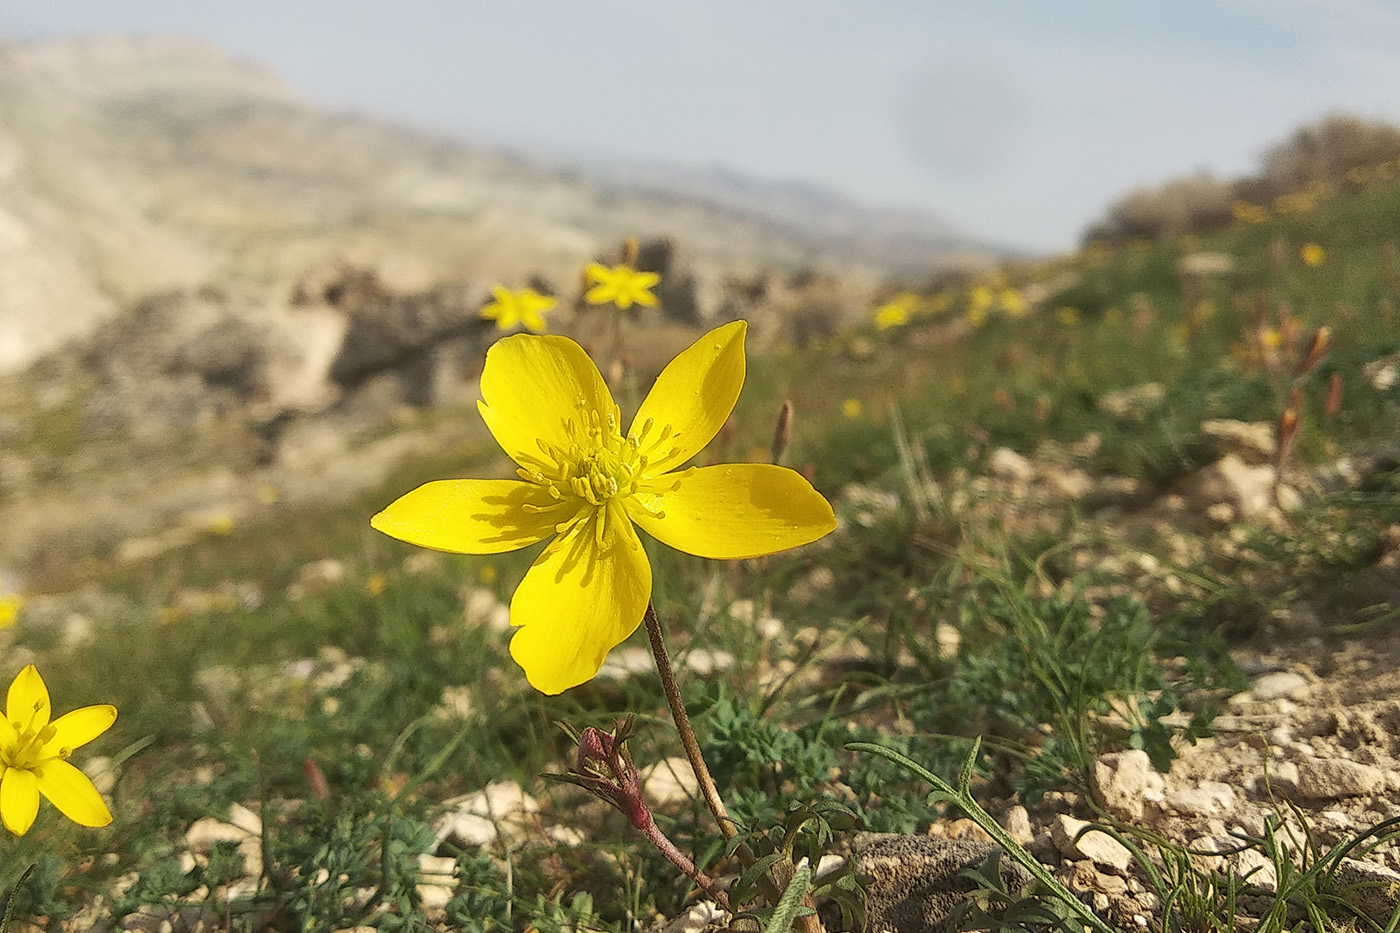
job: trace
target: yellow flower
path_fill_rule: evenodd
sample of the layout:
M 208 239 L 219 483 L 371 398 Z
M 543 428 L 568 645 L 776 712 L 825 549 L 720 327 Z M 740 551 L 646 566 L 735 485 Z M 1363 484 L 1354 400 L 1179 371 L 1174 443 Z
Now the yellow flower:
M 857 419 L 863 412 L 863 404 L 859 399 L 853 398 L 848 398 L 842 404 L 841 409 L 844 416 L 849 419 Z
M 367 595 L 373 598 L 382 594 L 388 588 L 388 581 L 384 574 L 376 572 L 370 574 L 366 580 L 365 585 L 365 591 Z
M 1326 259 L 1326 252 L 1323 247 L 1314 242 L 1308 242 L 1301 247 L 1300 252 L 1300 257 L 1305 264 L 1310 267 L 1317 267 L 1323 264 Z
M 34 666 L 29 664 L 16 677 L 8 689 L 5 717 L 0 720 L 0 818 L 7 829 L 19 836 L 28 831 L 37 816 L 40 794 L 50 800 L 64 816 L 83 826 L 100 827 L 111 823 L 112 815 L 89 778 L 67 760 L 73 750 L 104 733 L 115 721 L 118 711 L 111 705 L 89 706 L 67 713 L 50 723 L 51 707 L 47 687 Z
M 1077 326 L 1081 319 L 1079 310 L 1071 306 L 1061 306 L 1056 311 L 1056 316 L 1059 322 L 1063 325 L 1069 327 Z
M 482 308 L 480 315 L 483 319 L 494 320 L 499 330 L 508 330 L 519 324 L 536 333 L 541 333 L 548 329 L 542 315 L 556 306 L 557 299 L 542 295 L 529 287 L 513 292 L 499 285 L 493 288 L 494 301 Z
M 593 262 L 586 267 L 586 279 L 594 284 L 585 295 L 585 300 L 591 304 L 614 303 L 618 308 L 627 309 L 634 303 L 647 307 L 656 306 L 659 300 L 648 290 L 660 282 L 660 276 L 652 272 L 640 272 L 625 264 L 609 267 Z
M 770 464 L 734 464 L 678 469 L 708 444 L 729 417 L 745 377 L 744 321 L 732 322 L 704 335 L 663 370 L 624 435 L 619 411 L 595 365 L 578 344 L 564 337 L 519 335 L 499 340 L 488 352 L 481 378 L 480 411 L 492 435 L 519 467 L 516 480 L 447 480 L 428 483 L 395 501 L 371 520 L 377 530 L 417 545 L 457 553 L 490 554 L 508 552 L 552 537 L 516 590 L 510 605 L 510 623 L 518 628 L 509 649 L 534 688 L 552 695 L 593 678 L 608 652 L 637 629 L 651 594 L 653 572 L 633 524 L 666 545 L 706 558 L 735 559 L 765 555 L 815 541 L 836 527 L 831 505 L 797 472 Z
M 902 294 L 877 308 L 874 314 L 874 322 L 877 330 L 885 330 L 907 324 L 913 310 L 917 304 L 917 296 Z
M 19 612 L 23 607 L 25 599 L 17 594 L 10 593 L 0 596 L 0 630 L 10 628 L 16 624 Z
M 1002 290 L 998 297 L 1001 309 L 1013 317 L 1021 317 L 1027 312 L 1028 308 L 1027 302 L 1021 292 L 1017 289 L 1008 287 Z

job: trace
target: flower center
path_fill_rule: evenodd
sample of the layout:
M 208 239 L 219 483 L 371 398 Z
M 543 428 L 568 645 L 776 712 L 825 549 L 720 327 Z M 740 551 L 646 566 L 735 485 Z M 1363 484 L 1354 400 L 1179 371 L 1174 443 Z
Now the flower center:
M 605 544 L 609 513 L 617 520 L 625 514 L 618 510 L 622 500 L 636 495 L 642 482 L 650 477 L 648 465 L 676 454 L 675 433 L 669 424 L 658 428 L 650 418 L 638 430 L 624 437 L 620 429 L 620 409 L 615 405 L 607 414 L 581 407 L 580 418 L 566 421 L 566 432 L 574 439 L 567 450 L 540 441 L 541 459 L 516 472 L 522 479 L 545 487 L 555 502 L 545 506 L 526 505 L 527 511 L 548 512 L 558 511 L 561 519 L 554 527 L 560 537 L 581 520 L 595 521 L 594 536 L 599 547 Z M 652 505 L 642 505 L 658 517 L 665 515 Z
M 51 724 L 37 730 L 32 727 L 21 729 L 19 721 L 13 723 L 19 735 L 15 744 L 0 751 L 0 759 L 8 766 L 25 770 L 34 770 L 44 763 L 56 757 L 66 758 L 71 749 L 59 749 L 57 754 L 45 754 L 47 744 L 51 741 L 56 733 L 55 727 Z
M 596 507 L 621 494 L 625 496 L 635 491 L 638 469 L 638 463 L 625 457 L 625 452 L 603 447 L 577 457 L 572 465 L 565 464 L 565 471 L 569 476 L 568 484 L 577 496 Z

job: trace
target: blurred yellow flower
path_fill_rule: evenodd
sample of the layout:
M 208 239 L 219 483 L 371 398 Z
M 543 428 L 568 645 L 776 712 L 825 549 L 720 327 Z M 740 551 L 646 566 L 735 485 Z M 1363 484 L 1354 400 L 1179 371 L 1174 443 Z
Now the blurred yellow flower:
M 906 292 L 896 296 L 888 302 L 878 307 L 874 314 L 874 322 L 877 330 L 884 330 L 907 324 L 919 301 L 918 296 Z
M 388 583 L 387 579 L 384 574 L 377 572 L 370 574 L 366 580 L 365 587 L 366 594 L 372 598 L 380 595 L 387 589 Z
M 519 585 L 510 603 L 510 622 L 518 628 L 509 649 L 534 688 L 553 695 L 593 678 L 608 652 L 639 626 L 652 591 L 652 570 L 634 525 L 675 549 L 714 559 L 738 559 L 770 554 L 817 540 L 836 527 L 831 506 L 798 472 L 770 464 L 732 464 L 683 468 L 721 429 L 736 403 L 745 375 L 745 322 L 735 321 L 704 335 L 663 369 L 624 436 L 620 411 L 594 363 L 577 343 L 562 337 L 518 335 L 499 340 L 488 352 L 481 378 L 480 412 L 493 436 L 518 466 L 516 480 L 451 480 L 430 482 L 395 501 L 370 521 L 377 530 L 420 546 L 457 553 L 496 554 L 552 538 Z
M 489 586 L 495 582 L 498 577 L 499 573 L 495 565 L 490 563 L 483 564 L 478 573 L 478 578 L 482 584 Z
M 863 404 L 859 399 L 853 398 L 847 398 L 841 405 L 842 414 L 849 419 L 857 419 L 863 412 Z
M 107 826 L 113 817 L 89 778 L 67 760 L 74 749 L 100 736 L 114 723 L 118 711 L 111 705 L 90 706 L 75 710 L 51 722 L 51 706 L 48 691 L 36 668 L 31 663 L 16 676 L 7 693 L 5 716 L 0 719 L 0 820 L 15 835 L 26 834 L 36 819 L 41 795 L 50 800 L 63 815 L 78 824 L 90 827 Z
M 270 483 L 266 483 L 259 486 L 257 490 L 257 497 L 260 503 L 264 505 L 272 505 L 277 503 L 280 497 L 280 493 L 277 487 Z
M 649 290 L 661 281 L 657 273 L 637 271 L 625 263 L 609 268 L 594 261 L 585 268 L 587 281 L 595 283 L 585 294 L 585 300 L 591 304 L 614 303 L 619 309 L 627 309 L 633 304 L 649 307 L 657 305 L 659 301 Z
M 212 534 L 223 536 L 232 533 L 235 527 L 235 522 L 233 517 L 227 513 L 220 513 L 211 517 L 208 521 L 208 529 Z
M 1324 248 L 1315 242 L 1308 242 L 1303 245 L 1300 250 L 1300 256 L 1305 265 L 1312 267 L 1317 267 L 1322 265 L 1326 260 L 1326 252 Z
M 24 600 L 20 595 L 11 593 L 0 596 L 0 630 L 10 628 L 16 624 L 20 610 L 24 607 Z
M 1021 317 L 1027 312 L 1028 306 L 1022 293 L 1017 289 L 1009 287 L 1002 290 L 998 297 L 1000 308 L 1012 317 Z
M 1258 333 L 1260 344 L 1267 349 L 1277 349 L 1282 345 L 1283 339 L 1283 335 L 1281 329 L 1270 327 L 1261 327 Z
M 518 325 L 536 333 L 542 333 L 548 328 L 542 315 L 556 306 L 557 300 L 553 297 L 541 295 L 533 289 L 527 288 L 513 292 L 497 284 L 493 289 L 494 301 L 483 307 L 479 315 L 484 319 L 493 320 L 500 331 L 509 330 Z
M 1056 318 L 1063 326 L 1075 326 L 1079 324 L 1081 320 L 1080 312 L 1076 308 L 1069 306 L 1061 306 L 1056 311 Z

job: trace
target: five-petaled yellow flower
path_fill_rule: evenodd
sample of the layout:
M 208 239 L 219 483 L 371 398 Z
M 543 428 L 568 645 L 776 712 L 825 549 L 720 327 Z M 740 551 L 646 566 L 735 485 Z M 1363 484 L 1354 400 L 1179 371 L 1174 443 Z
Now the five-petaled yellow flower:
M 638 271 L 625 263 L 610 268 L 593 261 L 586 268 L 586 276 L 589 283 L 594 283 L 585 295 L 585 300 L 591 304 L 614 303 L 618 308 L 627 309 L 634 303 L 650 308 L 658 304 L 658 300 L 649 290 L 661 280 L 657 273 Z
M 485 320 L 494 320 L 499 330 L 508 330 L 519 324 L 536 333 L 542 333 L 547 329 L 543 314 L 556 306 L 557 300 L 553 297 L 542 295 L 529 287 L 513 292 L 499 285 L 493 288 L 494 301 L 483 307 L 479 315 Z
M 109 825 L 113 817 L 89 778 L 67 760 L 74 749 L 103 734 L 114 722 L 118 711 L 111 705 L 88 706 L 65 714 L 52 722 L 49 693 L 37 669 L 31 663 L 18 674 L 8 689 L 5 716 L 0 721 L 0 818 L 7 829 L 20 836 L 29 830 L 37 816 L 40 794 L 49 799 L 63 815 L 83 826 L 98 827 Z
M 375 529 L 414 544 L 450 552 L 484 554 L 507 552 L 553 537 L 528 571 L 511 600 L 512 655 L 536 689 L 552 695 L 593 678 L 608 652 L 638 628 L 651 594 L 653 572 L 633 524 L 664 544 L 704 558 L 735 559 L 766 555 L 814 541 L 836 527 L 831 506 L 798 472 L 770 464 L 733 464 L 679 469 L 714 438 L 735 405 L 745 376 L 745 322 L 737 320 L 703 336 L 664 368 L 625 434 L 619 410 L 595 365 L 577 343 L 564 337 L 517 335 L 498 341 L 489 349 L 481 379 L 480 413 L 494 437 L 518 467 L 516 480 L 448 480 L 431 482 L 401 497 L 372 519 Z

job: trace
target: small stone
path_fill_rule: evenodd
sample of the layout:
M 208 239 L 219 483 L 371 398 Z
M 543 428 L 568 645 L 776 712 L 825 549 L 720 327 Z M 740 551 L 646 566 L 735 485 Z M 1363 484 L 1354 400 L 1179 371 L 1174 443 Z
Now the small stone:
M 1170 808 L 1176 811 L 1203 816 L 1207 816 L 1233 812 L 1236 802 L 1236 794 L 1231 786 L 1220 782 L 1206 781 L 1196 787 L 1179 789 L 1168 794 L 1166 800 Z
M 858 843 L 852 856 L 857 874 L 866 878 L 867 928 L 873 931 L 886 930 L 896 933 L 924 933 L 940 929 L 943 922 L 977 883 L 964 875 L 966 870 L 984 864 L 997 848 L 994 844 L 969 840 L 951 840 L 920 836 L 881 836 Z M 998 862 L 1002 882 L 1016 897 L 1029 890 L 1034 880 L 1026 870 L 1003 855 Z
M 1045 485 L 1055 493 L 1068 499 L 1076 500 L 1084 498 L 1094 489 L 1094 482 L 1087 473 L 1079 469 L 1049 471 L 1044 478 Z
M 1002 826 L 1016 842 L 1024 846 L 1029 845 L 1034 839 L 1034 833 L 1029 818 L 1027 809 L 1020 805 L 1014 805 L 1007 812 L 1003 818 Z
M 480 791 L 446 801 L 449 811 L 434 824 L 438 844 L 450 839 L 463 846 L 485 846 L 499 839 L 513 847 L 524 841 L 527 833 L 527 819 L 539 809 L 538 803 L 515 782 L 497 782 Z
M 1317 800 L 1371 795 L 1382 791 L 1386 785 L 1385 771 L 1375 767 L 1337 758 L 1304 758 L 1298 762 L 1297 794 L 1305 798 Z
M 428 912 L 438 912 L 443 911 L 454 895 L 454 886 L 438 884 L 420 883 L 415 887 L 422 906 Z
M 613 680 L 626 680 L 633 676 L 654 671 L 655 663 L 651 653 L 647 648 L 634 645 L 620 647 L 608 653 L 596 677 Z
M 111 759 L 105 756 L 95 756 L 86 760 L 81 768 L 100 794 L 109 794 L 115 785 L 116 779 L 115 767 Z
M 185 836 L 186 845 L 194 852 L 200 854 L 210 854 L 217 842 L 230 842 L 241 843 L 250 836 L 248 832 L 238 827 L 211 817 L 206 817 L 198 820 L 189 827 Z
M 326 558 L 303 565 L 300 569 L 294 581 L 288 586 L 287 597 L 291 600 L 298 600 L 310 594 L 321 592 L 341 582 L 346 577 L 346 569 L 342 562 L 333 558 Z
M 1256 680 L 1251 688 L 1254 697 L 1260 701 L 1265 701 L 1283 698 L 1295 699 L 1306 693 L 1310 685 L 1303 676 L 1294 672 L 1280 671 L 1261 676 Z
M 1080 838 L 1075 837 L 1091 824 L 1060 813 L 1050 824 L 1051 838 L 1058 850 L 1067 857 L 1079 860 L 1087 859 L 1097 864 L 1124 871 L 1129 868 L 1133 860 L 1131 852 L 1115 839 L 1097 830 L 1088 831 Z
M 686 669 L 702 677 L 706 677 L 727 670 L 733 666 L 733 656 L 725 651 L 713 649 L 698 648 L 691 651 L 685 656 L 684 664 Z
M 479 587 L 466 592 L 463 601 L 463 617 L 466 624 L 472 627 L 480 626 L 499 631 L 504 631 L 510 629 L 509 610 L 490 590 Z
M 993 451 L 988 460 L 988 470 L 991 474 L 1000 478 L 1017 482 L 1029 482 L 1033 476 L 1033 467 L 1028 459 L 1010 448 L 1002 447 Z
M 1273 891 L 1277 886 L 1277 874 L 1275 866 L 1270 858 L 1257 849 L 1247 848 L 1235 854 L 1232 859 L 1235 874 L 1249 883 Z
M 1221 453 L 1234 453 L 1249 463 L 1265 465 L 1272 463 L 1276 443 L 1274 425 L 1269 422 L 1247 422 L 1225 419 L 1217 419 L 1204 422 L 1200 427 L 1202 434 L 1216 438 Z
M 1339 863 L 1332 880 L 1331 891 L 1356 910 L 1382 926 L 1388 923 L 1400 897 L 1400 874 L 1372 862 L 1344 857 Z
M 421 880 L 425 883 L 431 884 L 450 885 L 454 883 L 456 870 L 456 859 L 451 857 L 420 854 L 418 860 Z
M 650 805 L 657 806 L 687 802 L 696 798 L 699 791 L 699 785 L 687 758 L 677 756 L 661 760 L 646 771 L 642 778 L 643 799 Z
M 1094 763 L 1090 777 L 1091 789 L 1096 800 L 1113 815 L 1128 822 L 1140 822 L 1145 814 L 1146 793 L 1153 790 L 1160 791 L 1164 788 L 1164 779 L 1153 767 L 1145 750 L 1134 749 L 1100 756 Z
M 252 836 L 260 836 L 263 830 L 262 821 L 258 815 L 242 804 L 236 802 L 230 805 L 230 823 Z
M 470 688 L 463 685 L 445 686 L 439 703 L 432 711 L 441 718 L 449 720 L 466 721 L 473 716 L 475 709 Z

